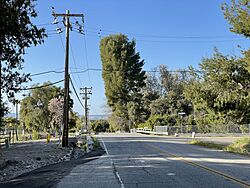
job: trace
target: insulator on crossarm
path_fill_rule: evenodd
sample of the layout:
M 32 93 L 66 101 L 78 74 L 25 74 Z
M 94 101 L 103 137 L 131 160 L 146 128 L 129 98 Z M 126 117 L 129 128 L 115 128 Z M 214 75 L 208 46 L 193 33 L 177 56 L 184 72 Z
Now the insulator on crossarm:
M 66 28 L 66 19 L 67 18 L 63 17 L 63 24 Z
M 82 22 L 84 25 L 84 16 L 82 16 Z
M 57 28 L 56 30 L 58 34 L 62 33 L 63 32 L 61 28 Z
M 84 34 L 83 28 L 80 26 L 78 30 L 79 33 Z
M 58 24 L 58 22 L 57 17 L 55 17 L 53 22 L 51 23 L 54 24 Z
M 101 28 L 98 33 L 98 37 L 101 38 Z

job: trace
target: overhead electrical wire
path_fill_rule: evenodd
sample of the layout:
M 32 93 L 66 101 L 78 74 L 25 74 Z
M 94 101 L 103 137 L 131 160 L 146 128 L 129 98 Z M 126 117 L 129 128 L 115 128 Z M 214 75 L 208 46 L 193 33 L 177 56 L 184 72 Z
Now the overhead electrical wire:
M 83 34 L 83 29 L 82 32 L 81 32 L 79 28 L 72 27 L 72 29 L 73 31 L 83 35 L 84 41 L 85 58 L 87 69 L 88 70 L 89 69 L 88 54 L 87 48 L 87 44 L 85 36 L 84 32 Z M 88 73 L 88 80 L 90 85 L 92 85 L 89 72 L 87 71 Z M 79 24 L 80 23 L 76 24 L 72 22 L 71 24 L 75 24 L 75 25 L 80 27 L 83 28 L 83 25 Z
M 135 41 L 143 42 L 158 43 L 190 43 L 194 44 L 199 43 L 215 43 L 228 42 L 232 42 L 243 41 L 246 39 L 239 39 L 223 40 L 209 40 L 205 41 L 207 40 L 199 41 L 190 41 L 192 40 L 186 41 L 168 41 L 164 40 L 162 41 L 156 40 L 158 41 L 154 40 L 144 40 L 138 39 Z
M 77 68 L 77 71 L 71 71 L 70 74 L 76 74 L 85 73 L 89 71 L 99 71 L 97 72 L 101 71 L 112 72 L 117 72 L 121 70 L 104 70 L 100 68 L 96 68 L 82 69 Z M 42 75 L 46 74 L 55 73 L 57 74 L 64 73 L 64 71 L 57 71 L 54 70 L 50 71 L 46 71 L 38 73 L 35 73 L 30 75 L 31 77 L 34 76 Z M 192 72 L 192 71 L 188 70 L 168 70 L 168 72 Z M 142 70 L 148 73 L 161 72 L 158 70 Z M 194 70 L 193 72 L 205 72 L 203 71 L 199 70 Z
M 141 42 L 156 43 L 177 43 L 175 44 L 182 43 L 190 43 L 194 44 L 199 43 L 216 43 L 233 42 L 242 41 L 246 41 L 246 39 L 239 38 L 235 38 L 235 39 L 216 40 L 203 40 L 205 39 L 201 40 L 154 40 L 140 39 L 136 39 L 137 42 Z M 86 32 L 85 36 L 96 37 L 100 38 L 100 35 L 98 34 L 94 35 L 92 34 L 88 34 L 88 32 Z M 101 35 L 104 36 L 108 36 L 106 35 Z
M 157 43 L 177 43 L 175 44 L 182 43 L 190 43 L 194 44 L 203 43 L 220 43 L 233 42 L 246 41 L 246 39 L 239 38 L 235 38 L 235 39 L 216 40 L 203 40 L 205 39 L 201 40 L 154 40 L 140 39 L 136 39 L 136 42 L 140 42 Z M 83 35 L 92 37 L 96 37 L 100 38 L 102 36 L 109 36 L 107 35 L 103 35 L 99 34 L 93 35 L 95 34 L 88 34 L 88 32 L 87 32 L 84 34 Z M 75 32 L 77 32 L 76 30 Z
M 59 74 L 60 73 L 64 73 L 64 71 L 60 71 L 50 70 L 52 71 L 47 71 L 33 74 L 29 75 L 32 77 L 46 74 L 51 73 L 55 73 Z
M 86 39 L 84 34 L 83 38 L 84 36 L 84 43 L 85 53 L 85 57 L 87 68 L 88 70 L 89 68 L 88 57 L 87 48 Z M 88 72 L 88 78 L 90 86 L 93 85 L 91 83 L 89 71 Z
M 61 34 L 62 33 L 59 34 L 61 43 L 63 49 L 65 50 L 64 43 L 63 45 L 63 40 Z M 72 76 L 72 77 L 77 86 L 78 87 L 79 87 L 73 75 Z M 56 25 L 60 28 L 59 24 Z M 70 70 L 72 73 L 71 67 Z
M 86 27 L 85 25 L 85 35 L 90 36 L 96 36 L 94 35 L 89 35 L 92 34 L 98 34 L 96 35 L 100 37 L 100 34 L 105 35 L 105 36 L 111 34 L 119 33 L 123 33 L 127 35 L 131 35 L 135 37 L 142 38 L 149 38 L 168 39 L 172 39 L 181 40 L 179 39 L 185 40 L 183 41 L 177 41 L 179 42 L 183 42 L 185 41 L 188 39 L 192 39 L 192 41 L 187 41 L 188 42 L 194 42 L 194 40 L 198 40 L 205 39 L 205 40 L 212 39 L 231 39 L 233 40 L 207 41 L 199 41 L 203 43 L 210 42 L 228 42 L 245 40 L 237 36 L 233 35 L 206 35 L 204 36 L 200 35 L 196 36 L 174 35 L 155 35 L 139 33 L 128 32 L 124 32 L 106 29 L 99 28 L 93 27 Z M 136 41 L 145 42 L 150 42 L 159 43 L 172 42 L 172 43 L 176 42 L 176 41 L 148 40 L 139 39 Z M 76 32 L 75 30 L 79 30 L 79 28 L 75 28 L 79 26 L 83 28 L 83 25 L 79 23 L 70 22 L 72 30 L 74 30 Z M 53 25 L 53 23 L 46 23 L 42 24 L 38 24 L 37 26 L 44 26 Z M 60 21 L 56 24 L 64 22 L 62 21 Z
M 115 72 L 124 71 L 122 70 L 107 70 L 99 68 L 88 68 L 90 69 L 86 69 L 81 71 L 75 72 L 71 72 L 71 74 L 78 73 L 84 73 L 90 71 L 100 71 L 111 72 Z M 206 71 L 196 70 L 193 71 L 189 70 L 166 70 L 169 72 L 174 72 L 172 73 L 177 72 L 175 73 L 182 72 L 197 72 L 202 73 L 200 72 L 204 72 Z M 146 72 L 148 73 L 161 72 L 158 70 L 141 70 Z
M 73 50 L 71 43 L 70 44 L 70 49 L 73 61 L 74 65 L 76 70 L 78 70 L 76 63 L 76 62 Z M 82 87 L 83 87 L 83 84 L 79 76 L 79 74 L 77 74 L 78 79 Z M 72 72 L 71 68 L 70 69 Z
M 44 26 L 53 25 L 53 23 L 44 23 L 42 24 L 37 24 L 36 26 L 40 27 L 38 26 Z
M 69 79 L 72 86 L 74 92 L 79 102 L 84 109 L 84 106 L 81 101 L 79 95 L 77 93 L 73 83 L 71 79 L 72 78 Z
M 44 85 L 34 87 L 24 88 L 17 88 L 13 90 L 15 90 L 19 91 L 30 90 L 41 88 L 47 87 L 53 85 L 55 85 L 56 84 L 64 81 L 64 79 L 51 83 Z
M 100 32 L 104 34 L 108 34 L 123 33 L 128 35 L 132 35 L 137 37 L 152 38 L 159 38 L 176 39 L 209 39 L 226 38 L 240 38 L 234 35 L 210 35 L 200 36 L 202 35 L 197 36 L 193 36 L 169 35 L 156 35 L 142 34 L 130 32 L 125 32 L 110 30 L 103 29 L 101 28 L 86 27 L 86 32 L 88 28 L 93 32 Z

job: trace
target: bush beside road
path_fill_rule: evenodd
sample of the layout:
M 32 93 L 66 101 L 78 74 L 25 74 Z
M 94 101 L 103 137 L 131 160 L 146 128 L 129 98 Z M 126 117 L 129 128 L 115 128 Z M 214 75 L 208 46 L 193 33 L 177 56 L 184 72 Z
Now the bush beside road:
M 250 156 L 250 139 L 249 137 L 245 137 L 237 140 L 231 144 L 224 144 L 212 142 L 209 142 L 197 140 L 195 139 L 190 142 L 189 143 L 193 145 L 203 146 L 204 147 L 217 149 L 229 152 L 235 153 L 242 154 Z

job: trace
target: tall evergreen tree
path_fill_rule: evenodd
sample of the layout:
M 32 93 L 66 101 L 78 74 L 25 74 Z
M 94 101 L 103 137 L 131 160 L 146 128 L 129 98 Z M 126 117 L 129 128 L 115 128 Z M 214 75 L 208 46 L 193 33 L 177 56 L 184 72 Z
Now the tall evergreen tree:
M 141 71 L 144 64 L 144 60 L 140 60 L 140 56 L 138 52 L 135 51 L 135 46 L 136 44 L 134 40 L 130 41 L 125 35 L 121 34 L 111 35 L 102 39 L 100 45 L 100 49 L 102 64 L 103 69 L 102 76 L 104 80 L 105 88 L 105 92 L 107 99 L 107 103 L 112 109 L 116 116 L 123 118 L 124 120 L 128 120 L 128 103 L 132 101 L 132 102 L 139 101 L 142 96 L 140 92 L 141 92 L 141 88 L 145 86 L 145 71 Z

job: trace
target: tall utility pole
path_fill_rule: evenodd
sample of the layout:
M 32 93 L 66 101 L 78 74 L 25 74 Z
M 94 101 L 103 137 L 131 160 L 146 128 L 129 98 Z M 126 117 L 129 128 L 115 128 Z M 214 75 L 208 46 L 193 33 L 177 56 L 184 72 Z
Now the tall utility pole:
M 68 70 L 69 64 L 69 33 L 70 29 L 72 29 L 70 22 L 70 17 L 81 17 L 83 20 L 84 16 L 83 14 L 70 14 L 69 9 L 68 11 L 67 9 L 66 14 L 58 14 L 54 12 L 52 12 L 53 17 L 54 15 L 55 21 L 52 23 L 56 24 L 58 23 L 57 18 L 58 17 L 63 17 L 64 21 L 65 21 L 64 24 L 66 28 L 66 40 L 65 65 L 64 85 L 64 97 L 63 116 L 63 132 L 62 143 L 62 147 L 68 147 L 68 128 L 69 110 L 69 74 Z
M 2 70 L 1 72 L 2 68 L 2 61 L 0 61 L 0 111 L 1 109 L 0 114 L 0 128 L 2 125 L 2 118 L 4 115 L 3 111 L 2 98 Z M 1 58 L 2 56 L 2 52 L 0 52 Z
M 85 101 L 85 126 L 87 131 L 89 131 L 88 124 L 88 109 L 89 111 L 88 104 L 88 100 L 91 98 L 87 95 L 91 95 L 92 93 L 92 87 L 88 88 L 89 87 L 85 87 L 80 89 L 84 92 L 80 93 L 84 95 L 83 98 Z

